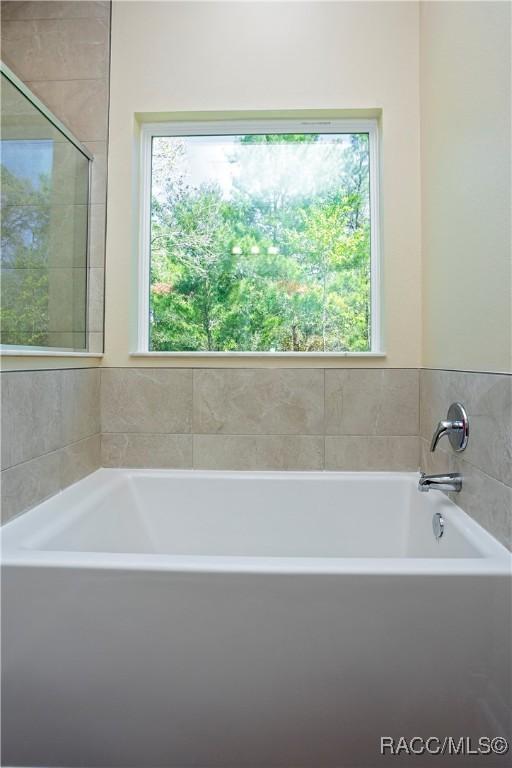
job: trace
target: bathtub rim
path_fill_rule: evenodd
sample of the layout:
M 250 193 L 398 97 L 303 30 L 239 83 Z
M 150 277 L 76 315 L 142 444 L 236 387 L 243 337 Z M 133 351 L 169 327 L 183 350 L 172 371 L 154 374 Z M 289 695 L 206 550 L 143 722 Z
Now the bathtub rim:
M 230 479 L 261 479 L 307 481 L 315 479 L 340 481 L 355 480 L 406 481 L 409 487 L 417 485 L 419 472 L 291 471 L 267 471 L 128 468 L 100 468 L 24 513 L 8 521 L 0 530 L 0 548 L 2 568 L 8 567 L 73 569 L 214 574 L 267 574 L 338 575 L 342 574 L 389 575 L 447 575 L 452 574 L 512 576 L 512 554 L 485 529 L 444 494 L 438 493 L 432 498 L 432 512 L 440 511 L 451 524 L 455 525 L 481 554 L 472 558 L 382 557 L 346 557 L 340 558 L 178 555 L 149 553 L 70 551 L 27 549 L 19 546 L 20 539 L 42 518 L 50 505 L 65 495 L 71 497 L 78 487 L 86 488 L 100 481 L 122 482 L 123 478 L 134 476 Z

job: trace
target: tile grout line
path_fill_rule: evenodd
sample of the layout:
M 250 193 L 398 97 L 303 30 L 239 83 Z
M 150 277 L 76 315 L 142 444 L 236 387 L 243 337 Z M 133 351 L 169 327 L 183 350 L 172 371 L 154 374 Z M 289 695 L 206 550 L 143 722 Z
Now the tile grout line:
M 22 466 L 46 457 L 52 454 L 57 454 L 73 446 L 91 439 L 97 436 L 101 438 L 102 434 L 101 432 L 95 432 L 77 440 L 65 444 L 39 454 L 29 459 L 25 459 L 7 467 L 2 467 L 1 473 L 7 472 L 13 469 L 19 468 Z

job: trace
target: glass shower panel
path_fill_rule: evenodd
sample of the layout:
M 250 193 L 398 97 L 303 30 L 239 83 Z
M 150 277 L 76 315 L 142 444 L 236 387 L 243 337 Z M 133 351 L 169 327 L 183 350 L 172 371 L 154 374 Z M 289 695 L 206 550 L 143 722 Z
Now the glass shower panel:
M 2 72 L 1 105 L 1 272 L 0 340 L 3 345 L 81 350 L 86 350 L 88 201 L 89 189 L 89 159 Z

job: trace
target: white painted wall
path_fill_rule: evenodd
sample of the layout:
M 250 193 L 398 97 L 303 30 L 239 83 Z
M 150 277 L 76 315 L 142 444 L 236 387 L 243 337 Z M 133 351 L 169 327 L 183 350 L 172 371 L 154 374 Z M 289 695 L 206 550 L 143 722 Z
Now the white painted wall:
M 423 365 L 427 367 L 512 372 L 512 268 L 511 245 L 511 96 L 511 6 L 509 2 L 427 2 L 421 4 L 420 44 L 421 52 L 421 129 L 423 309 Z
M 334 359 L 332 365 L 414 367 L 420 365 L 421 323 L 419 92 L 419 10 L 416 2 L 262 3 L 221 3 L 125 2 L 113 0 L 106 303 L 106 344 L 104 366 L 157 365 L 162 361 L 130 359 L 136 299 L 136 256 L 133 245 L 136 229 L 136 170 L 137 114 L 153 118 L 155 113 L 213 111 L 381 109 L 384 291 L 385 359 Z M 178 358 L 176 365 L 204 365 L 204 359 Z M 313 361 L 300 359 L 301 368 Z M 249 364 L 269 364 L 251 360 Z M 223 363 L 216 357 L 214 366 Z

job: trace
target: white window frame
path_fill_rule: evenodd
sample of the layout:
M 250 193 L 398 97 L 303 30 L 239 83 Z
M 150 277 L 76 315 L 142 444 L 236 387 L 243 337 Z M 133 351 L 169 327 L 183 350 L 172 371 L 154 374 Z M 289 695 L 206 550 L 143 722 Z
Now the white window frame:
M 363 119 L 304 120 L 298 119 L 279 120 L 271 119 L 223 120 L 191 122 L 178 121 L 142 124 L 140 134 L 140 191 L 139 250 L 138 266 L 137 349 L 131 354 L 135 356 L 198 357 L 264 357 L 274 358 L 279 356 L 312 358 L 317 357 L 383 357 L 382 344 L 382 328 L 380 220 L 380 183 L 379 132 L 377 119 Z M 150 288 L 152 145 L 153 137 L 168 136 L 172 137 L 204 135 L 234 135 L 276 133 L 303 133 L 367 133 L 369 137 L 371 283 L 371 350 L 364 352 L 305 352 L 283 351 L 274 352 L 234 351 L 149 351 Z

